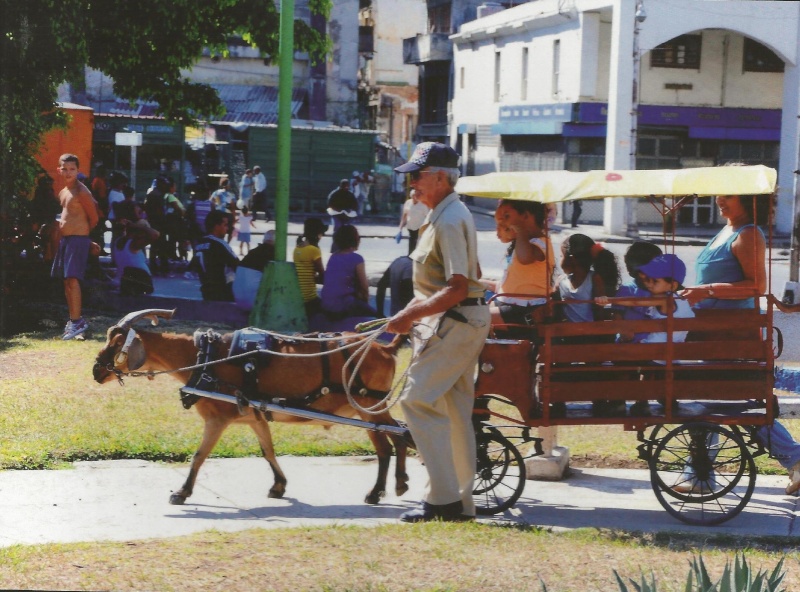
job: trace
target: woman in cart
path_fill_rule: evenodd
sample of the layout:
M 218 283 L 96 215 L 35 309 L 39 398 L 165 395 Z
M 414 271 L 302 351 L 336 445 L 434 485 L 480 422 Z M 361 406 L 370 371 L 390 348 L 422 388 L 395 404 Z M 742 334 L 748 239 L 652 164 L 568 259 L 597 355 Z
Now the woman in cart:
M 754 210 L 760 209 L 765 218 L 770 206 L 770 196 L 738 195 L 720 195 L 715 198 L 721 216 L 727 219 L 727 224 L 708 244 L 696 260 L 696 286 L 683 290 L 682 295 L 699 311 L 706 309 L 731 309 L 732 320 L 736 319 L 734 309 L 753 309 L 756 305 L 755 297 L 739 298 L 743 289 L 751 288 L 754 294 L 763 294 L 767 289 L 766 259 L 766 248 L 764 235 L 756 224 Z M 755 432 L 761 443 L 780 464 L 789 471 L 790 482 L 786 489 L 786 495 L 794 494 L 800 490 L 800 444 L 794 440 L 783 424 L 776 420 L 772 426 L 762 426 Z M 696 486 L 689 480 L 684 484 L 676 484 L 673 489 L 680 490 L 691 489 Z

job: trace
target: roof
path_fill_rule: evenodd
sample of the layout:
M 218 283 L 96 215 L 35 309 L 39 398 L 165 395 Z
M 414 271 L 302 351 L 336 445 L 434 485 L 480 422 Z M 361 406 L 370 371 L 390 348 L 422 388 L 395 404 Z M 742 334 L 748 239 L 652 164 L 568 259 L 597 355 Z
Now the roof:
M 278 87 L 220 84 L 212 84 L 219 94 L 220 98 L 227 109 L 227 113 L 216 121 L 227 123 L 262 124 L 276 124 L 278 119 Z M 121 116 L 156 117 L 158 104 L 153 101 L 136 100 L 132 103 L 124 99 L 113 97 L 102 101 L 87 99 L 89 106 L 94 109 L 96 114 Z M 294 117 L 306 101 L 307 90 L 297 88 L 292 90 L 291 109 Z

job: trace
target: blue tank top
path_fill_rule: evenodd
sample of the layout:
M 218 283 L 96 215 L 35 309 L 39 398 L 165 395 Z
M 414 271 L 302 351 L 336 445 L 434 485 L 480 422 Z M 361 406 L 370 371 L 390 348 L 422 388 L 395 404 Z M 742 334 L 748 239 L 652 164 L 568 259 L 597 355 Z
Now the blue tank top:
M 716 246 L 712 247 L 717 238 L 725 229 L 721 230 L 716 237 L 709 242 L 696 259 L 696 284 L 701 285 L 716 283 L 733 283 L 745 279 L 744 273 L 738 260 L 732 252 L 732 244 L 743 230 L 754 225 L 750 223 L 734 231 L 726 241 Z M 755 308 L 754 298 L 750 298 L 738 300 L 731 300 L 708 298 L 698 303 L 695 308 L 705 309 L 709 308 L 728 309 Z M 763 239 L 763 233 L 756 227 L 761 234 Z

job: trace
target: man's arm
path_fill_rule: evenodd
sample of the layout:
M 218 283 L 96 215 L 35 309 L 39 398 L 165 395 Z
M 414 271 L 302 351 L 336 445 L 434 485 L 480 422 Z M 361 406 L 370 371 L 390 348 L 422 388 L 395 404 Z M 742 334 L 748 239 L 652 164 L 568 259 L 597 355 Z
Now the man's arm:
M 447 283 L 447 286 L 425 299 L 412 301 L 407 307 L 392 317 L 386 329 L 388 332 L 404 334 L 410 331 L 414 322 L 425 317 L 444 312 L 455 306 L 468 296 L 468 280 L 466 276 L 460 275 L 453 275 Z

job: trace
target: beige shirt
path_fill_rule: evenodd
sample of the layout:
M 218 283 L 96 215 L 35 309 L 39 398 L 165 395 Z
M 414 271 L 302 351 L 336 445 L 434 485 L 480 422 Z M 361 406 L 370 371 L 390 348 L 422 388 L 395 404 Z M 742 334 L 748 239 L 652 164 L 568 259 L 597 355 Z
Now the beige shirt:
M 451 193 L 433 209 L 420 229 L 420 237 L 416 248 L 410 256 L 413 262 L 413 281 L 416 298 L 427 298 L 446 287 L 449 280 L 455 275 L 462 275 L 468 279 L 468 298 L 484 297 L 484 289 L 478 280 L 477 240 L 473 216 L 455 193 Z

